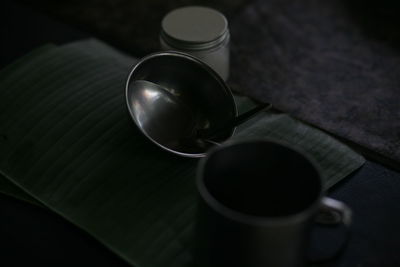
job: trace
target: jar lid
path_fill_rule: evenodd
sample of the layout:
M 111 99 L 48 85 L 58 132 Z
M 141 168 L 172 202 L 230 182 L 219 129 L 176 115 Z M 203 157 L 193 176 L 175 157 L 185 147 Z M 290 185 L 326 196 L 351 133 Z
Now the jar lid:
M 161 37 L 169 44 L 173 47 L 193 49 L 202 49 L 212 47 L 224 41 L 225 38 L 229 35 L 228 28 L 228 23 L 224 15 L 216 10 L 210 8 L 197 6 L 190 6 L 188 7 L 179 8 L 172 11 L 165 16 L 162 21 L 162 26 Z

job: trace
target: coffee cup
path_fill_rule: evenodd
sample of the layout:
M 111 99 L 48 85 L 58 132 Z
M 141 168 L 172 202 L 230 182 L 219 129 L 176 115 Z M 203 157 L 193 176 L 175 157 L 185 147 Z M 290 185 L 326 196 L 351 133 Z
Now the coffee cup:
M 351 211 L 344 203 L 326 196 L 322 173 L 316 162 L 299 148 L 278 140 L 264 139 L 227 143 L 210 151 L 199 163 L 197 177 L 197 187 L 199 194 L 199 202 L 197 214 L 194 255 L 197 266 L 206 267 L 300 267 L 307 265 L 307 250 L 309 246 L 311 230 L 315 222 L 350 225 Z

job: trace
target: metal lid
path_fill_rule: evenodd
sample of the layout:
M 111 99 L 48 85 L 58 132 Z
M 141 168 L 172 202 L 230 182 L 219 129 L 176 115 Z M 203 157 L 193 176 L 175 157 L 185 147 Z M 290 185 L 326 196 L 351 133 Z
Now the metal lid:
M 210 8 L 197 6 L 190 6 L 188 7 L 179 8 L 172 11 L 165 16 L 162 22 L 161 38 L 168 44 L 174 47 L 186 49 L 203 49 L 215 46 L 224 41 L 229 36 L 228 27 L 228 23 L 224 15 L 216 10 Z

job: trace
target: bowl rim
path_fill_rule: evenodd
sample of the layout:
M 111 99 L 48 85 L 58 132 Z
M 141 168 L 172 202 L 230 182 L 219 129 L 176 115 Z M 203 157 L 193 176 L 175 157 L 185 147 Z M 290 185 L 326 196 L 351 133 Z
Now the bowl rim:
M 133 76 L 139 67 L 144 63 L 154 58 L 166 56 L 180 57 L 191 61 L 197 64 L 208 72 L 222 86 L 219 87 L 224 90 L 226 94 L 231 100 L 234 116 L 237 117 L 238 115 L 238 111 L 236 102 L 232 92 L 228 85 L 225 82 L 211 67 L 199 59 L 193 56 L 183 52 L 173 51 L 164 51 L 152 53 L 142 58 L 132 67 L 126 80 L 125 87 L 125 97 L 126 105 L 128 109 L 130 116 L 139 130 L 152 142 L 165 150 L 184 157 L 197 158 L 205 157 L 207 152 L 197 153 L 191 153 L 183 152 L 176 150 L 170 148 L 158 142 L 146 133 L 146 132 L 139 124 L 136 120 L 134 113 L 130 105 L 129 96 L 130 89 L 130 84 L 136 80 Z M 227 141 L 233 136 L 236 131 L 237 126 L 233 128 L 229 136 L 223 142 Z

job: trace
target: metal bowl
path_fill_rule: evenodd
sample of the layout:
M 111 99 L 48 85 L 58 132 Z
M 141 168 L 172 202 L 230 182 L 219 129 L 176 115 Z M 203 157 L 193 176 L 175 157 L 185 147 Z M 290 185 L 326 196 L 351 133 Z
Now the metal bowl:
M 199 139 L 196 133 L 200 130 L 212 131 L 228 121 L 232 121 L 237 115 L 237 110 L 234 98 L 230 89 L 215 71 L 201 61 L 189 55 L 178 52 L 158 52 L 145 57 L 134 66 L 128 78 L 126 86 L 126 102 L 132 119 L 145 136 L 162 148 L 179 155 L 189 157 L 203 157 L 212 144 L 224 142 L 233 135 L 236 127 L 220 132 L 209 140 Z

